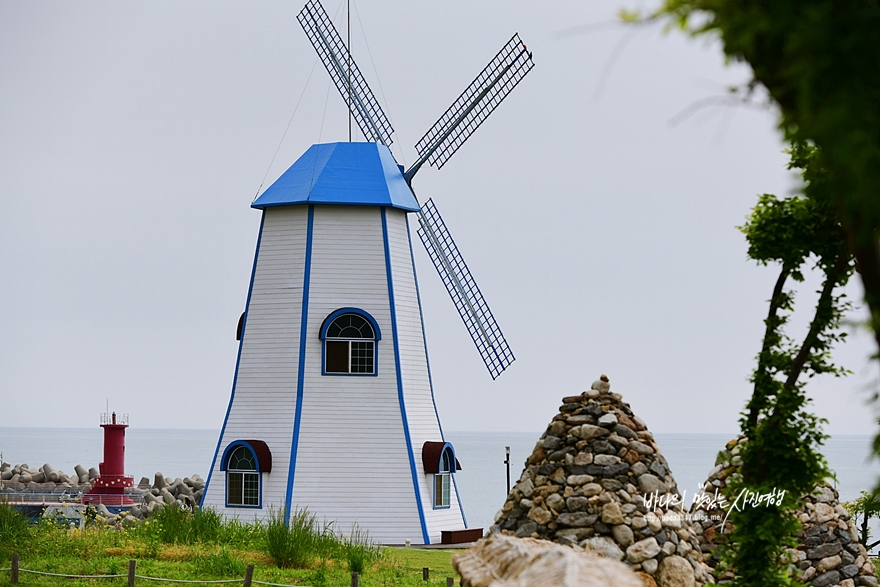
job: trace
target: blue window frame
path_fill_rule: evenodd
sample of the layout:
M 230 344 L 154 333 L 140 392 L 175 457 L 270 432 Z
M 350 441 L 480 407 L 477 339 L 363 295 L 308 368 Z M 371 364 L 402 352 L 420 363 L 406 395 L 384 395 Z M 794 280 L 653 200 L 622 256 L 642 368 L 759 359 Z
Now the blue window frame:
M 377 375 L 377 342 L 381 337 L 377 322 L 367 312 L 354 308 L 343 308 L 332 313 L 327 317 L 321 327 L 320 336 L 323 342 L 322 375 Z
M 451 448 L 447 447 L 443 450 L 437 473 L 434 474 L 434 508 L 437 509 L 450 507 L 450 488 L 452 481 L 451 476 L 453 472 L 452 465 L 454 458 Z
M 261 489 L 262 473 L 271 471 L 271 454 L 266 444 L 261 441 L 255 441 L 235 440 L 225 449 L 221 462 L 221 470 L 226 472 L 226 507 L 261 508 Z

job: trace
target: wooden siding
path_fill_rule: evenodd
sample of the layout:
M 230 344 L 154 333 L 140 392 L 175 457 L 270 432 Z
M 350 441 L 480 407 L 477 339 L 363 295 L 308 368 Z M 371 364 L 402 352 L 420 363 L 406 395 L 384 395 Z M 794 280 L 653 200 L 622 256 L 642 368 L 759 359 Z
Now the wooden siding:
M 307 206 L 270 208 L 266 210 L 243 339 L 234 396 L 203 505 L 238 516 L 243 522 L 266 516 L 270 505 L 279 509 L 285 502 L 296 401 L 297 365 L 303 284 L 304 261 L 307 227 Z M 271 473 L 262 475 L 262 508 L 225 508 L 225 474 L 219 470 L 221 457 L 227 445 L 237 439 L 257 439 L 265 441 L 272 453 L 274 466 Z
M 459 530 L 465 527 L 457 493 L 453 485 L 450 490 L 450 508 L 434 509 L 434 476 L 425 473 L 421 457 L 421 448 L 425 441 L 442 441 L 440 424 L 433 399 L 428 369 L 425 341 L 405 213 L 394 209 L 386 209 L 386 214 L 397 315 L 400 356 L 409 428 L 415 454 L 421 497 L 431 543 L 440 543 L 442 530 Z M 433 274 L 433 267 L 425 270 Z
M 308 507 L 320 520 L 333 521 L 336 533 L 349 533 L 354 523 L 382 543 L 424 542 L 399 399 L 381 209 L 376 207 L 314 206 L 302 411 L 291 507 Z M 234 395 L 204 504 L 245 520 L 267 516 L 270 505 L 281 508 L 285 503 L 295 416 L 308 206 L 267 208 L 247 316 Z M 465 528 L 454 485 L 451 489 L 450 508 L 433 509 L 433 475 L 425 474 L 420 455 L 423 442 L 443 439 L 431 392 L 426 352 L 405 212 L 386 208 L 386 223 L 395 300 L 401 376 L 421 503 L 431 543 L 439 543 L 441 531 Z M 342 307 L 356 307 L 374 316 L 384 337 L 376 345 L 377 376 L 322 375 L 322 344 L 318 333 L 326 316 Z M 261 439 L 272 449 L 273 472 L 263 476 L 262 509 L 225 508 L 225 475 L 219 471 L 219 460 L 229 442 L 240 439 Z
M 398 398 L 381 214 L 381 209 L 369 207 L 316 206 L 313 236 L 305 383 L 296 475 L 293 488 L 293 503 L 307 507 L 321 518 L 333 521 L 336 532 L 349 533 L 354 522 L 380 542 L 400 543 L 407 539 L 420 544 L 422 536 Z M 327 314 L 344 307 L 359 308 L 374 317 L 384 336 L 376 345 L 376 376 L 350 375 L 321 375 L 322 347 L 318 334 Z

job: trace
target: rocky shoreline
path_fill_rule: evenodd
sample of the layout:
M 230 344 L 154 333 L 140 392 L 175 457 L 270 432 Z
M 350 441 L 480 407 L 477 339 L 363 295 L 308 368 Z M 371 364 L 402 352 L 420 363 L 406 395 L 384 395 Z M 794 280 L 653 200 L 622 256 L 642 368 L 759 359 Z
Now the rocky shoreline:
M 0 466 L 0 500 L 4 499 L 11 503 L 37 503 L 40 497 L 46 503 L 60 503 L 75 504 L 91 490 L 100 475 L 97 468 L 87 469 L 79 464 L 75 465 L 73 474 L 68 474 L 47 463 L 35 470 L 26 463 L 13 465 L 5 461 Z M 200 503 L 205 484 L 200 475 L 194 473 L 191 477 L 170 479 L 157 471 L 152 482 L 144 476 L 137 485 L 125 489 L 125 495 L 136 502 L 126 514 L 133 519 L 144 519 L 157 509 L 169 504 L 176 504 L 181 507 L 194 508 Z

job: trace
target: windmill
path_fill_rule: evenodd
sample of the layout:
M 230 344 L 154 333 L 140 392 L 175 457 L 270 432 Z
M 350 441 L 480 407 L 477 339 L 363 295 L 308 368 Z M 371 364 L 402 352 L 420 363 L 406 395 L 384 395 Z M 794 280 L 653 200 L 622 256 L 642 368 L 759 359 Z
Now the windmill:
M 469 541 L 480 536 L 482 529 L 468 529 L 454 477 L 459 466 L 453 446 L 444 440 L 434 401 L 407 215 L 417 213 L 421 240 L 493 380 L 514 361 L 514 355 L 432 200 L 420 205 L 412 189 L 412 179 L 426 162 L 440 169 L 533 67 L 532 55 L 516 34 L 512 37 L 415 146 L 419 156 L 409 170 L 397 164 L 390 151 L 393 128 L 327 13 L 317 0 L 310 0 L 297 17 L 367 142 L 315 144 L 251 204 L 263 214 L 246 308 L 239 325 L 240 346 L 232 393 L 202 503 L 239 518 L 264 518 L 273 503 L 289 512 L 302 506 L 341 529 L 356 524 L 384 543 Z

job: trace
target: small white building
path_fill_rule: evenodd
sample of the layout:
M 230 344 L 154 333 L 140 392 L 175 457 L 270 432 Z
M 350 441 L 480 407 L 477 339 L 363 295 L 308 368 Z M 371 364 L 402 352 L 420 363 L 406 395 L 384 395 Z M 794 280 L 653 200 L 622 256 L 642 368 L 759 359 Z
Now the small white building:
M 407 215 L 420 207 L 387 147 L 377 143 L 315 144 L 251 205 L 263 212 L 246 308 L 239 327 L 240 344 L 231 397 L 201 504 L 245 521 L 266 518 L 271 508 L 306 508 L 341 534 L 349 532 L 354 523 L 380 543 L 439 543 L 443 531 L 467 528 L 454 477 L 459 467 L 452 445 L 445 442 L 435 406 Z

